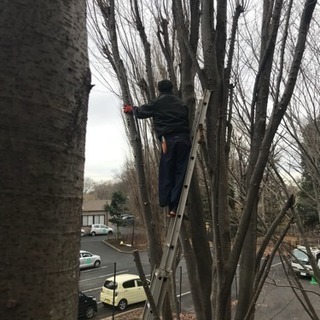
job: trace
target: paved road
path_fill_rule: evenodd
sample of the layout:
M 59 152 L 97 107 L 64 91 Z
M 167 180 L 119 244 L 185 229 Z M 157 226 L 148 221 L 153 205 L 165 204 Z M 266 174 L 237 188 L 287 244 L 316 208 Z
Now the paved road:
M 276 259 L 265 283 L 256 306 L 256 319 L 263 320 L 310 320 L 311 318 L 303 308 L 290 286 L 280 263 L 278 263 Z M 317 315 L 320 319 L 320 290 L 319 285 L 311 283 L 310 278 L 300 279 L 301 283 L 313 306 Z M 301 297 L 301 293 L 297 289 L 297 294 Z
M 86 236 L 81 239 L 81 249 L 101 256 L 102 263 L 100 267 L 81 270 L 80 275 L 79 287 L 82 292 L 96 297 L 98 304 L 98 308 L 97 319 L 101 319 L 107 316 L 111 316 L 114 311 L 116 315 L 119 311 L 110 307 L 104 307 L 100 301 L 100 293 L 104 280 L 109 277 L 113 276 L 115 269 L 117 273 L 132 273 L 137 274 L 136 268 L 132 254 L 128 253 L 122 253 L 110 247 L 103 242 L 106 236 L 98 236 L 94 237 Z M 181 303 L 183 311 L 190 310 L 191 298 L 188 290 L 189 286 L 186 271 L 185 265 L 182 261 L 181 266 L 177 267 L 177 274 L 178 290 L 180 293 L 180 272 L 181 274 L 181 288 L 182 298 Z M 147 253 L 145 252 L 140 252 L 140 257 L 146 276 L 150 277 L 150 272 Z M 143 307 L 145 303 L 141 303 L 127 308 L 129 309 L 127 310 L 138 307 Z
M 100 255 L 102 259 L 102 264 L 100 268 L 83 270 L 81 271 L 79 287 L 81 291 L 96 297 L 98 302 L 98 311 L 96 320 L 103 319 L 107 316 L 111 316 L 113 312 L 120 313 L 111 307 L 104 307 L 101 303 L 99 298 L 101 287 L 105 279 L 112 276 L 115 268 L 117 273 L 137 273 L 132 254 L 125 253 L 121 253 L 103 243 L 104 236 L 91 237 L 87 236 L 81 239 L 81 249 Z M 279 262 L 276 258 L 256 305 L 256 319 L 263 320 L 307 320 L 311 319 L 304 310 L 290 287 Z M 183 261 L 178 268 L 176 278 L 179 283 L 181 270 L 182 283 L 181 294 L 182 292 L 181 305 L 183 311 L 193 311 L 191 296 L 189 292 L 189 285 L 187 277 L 185 265 Z M 311 301 L 320 319 L 320 290 L 318 285 L 310 283 L 310 279 L 300 279 Z M 143 251 L 140 255 L 146 275 L 150 275 L 147 253 Z M 232 298 L 236 300 L 236 287 L 234 284 Z M 128 310 L 137 307 L 143 307 L 144 303 L 142 303 L 132 307 L 128 306 Z M 178 282 L 178 292 L 180 286 Z
M 102 262 L 101 267 L 81 270 L 80 275 L 79 287 L 81 291 L 88 295 L 95 296 L 98 303 L 98 307 L 97 320 L 102 316 L 110 316 L 113 312 L 117 313 L 119 312 L 111 307 L 104 307 L 100 301 L 100 291 L 105 279 L 114 275 L 114 270 L 117 273 L 137 273 L 132 254 L 121 253 L 111 248 L 103 242 L 106 236 L 98 236 L 94 237 L 86 236 L 81 239 L 81 249 L 100 255 Z M 147 257 L 146 253 L 141 253 L 141 259 L 143 264 L 146 269 L 148 268 Z M 139 305 L 143 307 L 143 304 Z

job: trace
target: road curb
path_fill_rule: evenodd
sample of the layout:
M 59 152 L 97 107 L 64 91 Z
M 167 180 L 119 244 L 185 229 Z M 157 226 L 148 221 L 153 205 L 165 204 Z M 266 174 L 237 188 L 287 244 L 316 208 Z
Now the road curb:
M 112 245 L 105 240 L 103 240 L 103 244 L 104 243 L 115 250 L 121 253 L 132 254 L 134 250 L 130 251 L 125 251 L 118 248 Z M 143 252 L 146 250 L 138 250 L 139 252 Z M 134 249 L 136 250 L 138 249 Z
M 133 309 L 126 311 L 120 313 L 114 316 L 114 318 L 115 319 L 117 319 L 119 317 L 126 316 L 124 315 L 129 314 L 136 310 L 140 309 L 143 310 L 143 308 L 137 308 Z M 113 318 L 112 316 L 109 316 L 109 317 L 98 319 L 101 320 L 112 320 Z

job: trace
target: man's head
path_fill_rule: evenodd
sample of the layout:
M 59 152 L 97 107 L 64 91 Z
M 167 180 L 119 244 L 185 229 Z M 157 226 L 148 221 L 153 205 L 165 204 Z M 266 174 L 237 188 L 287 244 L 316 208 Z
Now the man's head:
M 160 93 L 168 93 L 172 92 L 173 86 L 172 82 L 169 80 L 165 79 L 158 82 L 158 89 Z

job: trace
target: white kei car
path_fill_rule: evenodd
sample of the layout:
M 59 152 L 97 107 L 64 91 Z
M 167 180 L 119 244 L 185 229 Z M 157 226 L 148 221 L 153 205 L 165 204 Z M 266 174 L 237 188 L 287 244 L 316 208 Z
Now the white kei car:
M 143 284 L 138 275 L 130 274 L 118 274 L 115 278 L 113 277 L 106 279 L 102 287 L 100 295 L 100 301 L 105 305 L 113 305 L 117 307 L 122 311 L 129 305 L 141 302 L 146 301 L 146 295 L 143 286 Z M 149 286 L 150 284 L 149 279 L 147 281 Z
M 92 236 L 104 234 L 110 235 L 114 232 L 112 228 L 106 225 L 102 224 L 93 224 L 91 227 L 90 231 L 90 235 Z
M 101 259 L 99 255 L 95 255 L 87 251 L 81 250 L 80 249 L 79 260 L 79 267 L 80 269 L 90 267 L 94 267 L 96 268 L 100 266 L 101 264 Z

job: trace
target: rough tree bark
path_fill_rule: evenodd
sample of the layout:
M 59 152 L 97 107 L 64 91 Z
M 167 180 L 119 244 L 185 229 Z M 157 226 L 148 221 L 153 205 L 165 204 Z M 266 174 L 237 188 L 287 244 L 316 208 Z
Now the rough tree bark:
M 0 246 L 2 254 L 2 262 L 0 268 L 0 316 L 2 320 L 23 319 L 76 319 L 78 310 L 78 291 L 80 235 L 83 183 L 85 134 L 88 97 L 91 86 L 87 52 L 86 13 L 86 2 L 75 0 L 37 3 L 33 1 L 3 0 L 0 5 L 0 154 L 1 177 L 0 182 Z

